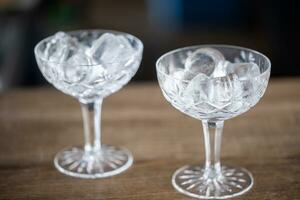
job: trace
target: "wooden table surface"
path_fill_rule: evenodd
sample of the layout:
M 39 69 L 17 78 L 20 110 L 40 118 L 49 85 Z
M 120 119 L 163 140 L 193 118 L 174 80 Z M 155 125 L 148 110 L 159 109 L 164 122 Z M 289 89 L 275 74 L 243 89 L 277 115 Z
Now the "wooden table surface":
M 135 158 L 133 166 L 126 172 L 110 178 L 91 180 L 86 180 L 69 177 L 59 173 L 54 167 L 53 162 L 54 155 L 64 147 L 83 143 L 81 110 L 78 103 L 73 99 L 52 88 L 20 89 L 5 92 L 0 95 L 0 199 L 57 199 L 61 200 L 90 199 L 100 200 L 115 199 L 145 200 L 150 199 L 190 199 L 175 191 L 171 184 L 171 175 L 178 168 L 186 164 L 200 164 L 204 159 L 204 150 L 201 123 L 177 111 L 165 101 L 157 84 L 130 84 L 115 94 L 105 99 L 103 107 L 103 139 L 104 143 L 124 146 L 131 150 Z M 271 81 L 264 97 L 252 110 L 236 118 L 229 120 L 225 123 L 222 151 L 222 163 L 245 167 L 253 173 L 255 181 L 254 186 L 251 191 L 236 199 L 250 200 L 255 199 L 259 200 L 272 199 L 289 200 L 300 199 L 300 79 L 276 79 Z

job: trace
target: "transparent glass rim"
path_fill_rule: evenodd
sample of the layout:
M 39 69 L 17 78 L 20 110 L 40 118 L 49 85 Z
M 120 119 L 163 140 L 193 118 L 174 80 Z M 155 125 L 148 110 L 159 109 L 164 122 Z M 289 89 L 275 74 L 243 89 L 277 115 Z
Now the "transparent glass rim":
M 133 35 L 128 33 L 115 30 L 105 29 L 78 29 L 80 30 L 67 31 L 65 32 L 71 34 L 83 32 L 91 32 L 110 33 L 114 33 L 131 37 L 137 42 L 141 52 L 142 53 L 144 47 L 142 41 L 137 37 Z M 59 62 L 51 61 L 43 57 L 38 49 L 40 45 L 41 45 L 46 41 L 51 39 L 54 35 L 51 35 L 43 39 L 36 44 L 34 48 L 34 52 L 36 56 L 37 57 L 41 60 L 48 63 L 60 65 L 65 65 L 69 63 L 65 62 Z M 99 63 L 95 64 L 79 64 L 75 66 L 85 66 L 87 67 L 98 66 L 102 65 L 102 63 Z M 107 62 L 104 64 L 118 64 L 118 62 Z M 137 52 L 138 54 L 138 51 Z
M 219 44 L 203 44 L 201 45 L 196 45 L 188 46 L 180 48 L 175 49 L 167 52 L 161 56 L 160 56 L 156 62 L 156 68 L 157 72 L 162 74 L 167 77 L 171 79 L 177 80 L 181 82 L 188 83 L 191 81 L 189 80 L 184 80 L 177 78 L 174 77 L 168 74 L 167 74 L 159 69 L 159 64 L 163 58 L 164 59 L 167 56 L 175 53 L 181 51 L 189 49 L 197 48 L 210 47 L 224 47 L 233 48 L 237 49 L 250 51 L 263 57 L 267 62 L 266 67 L 267 65 L 267 69 L 263 70 L 265 71 L 256 76 L 250 77 L 253 78 L 257 78 L 263 76 L 270 71 L 271 67 L 271 62 L 269 58 L 265 55 L 255 50 L 248 48 L 235 45 Z M 209 80 L 217 80 L 217 79 L 229 77 L 231 75 L 226 75 L 228 76 L 216 77 L 211 77 L 207 79 Z M 206 82 L 208 80 L 203 80 L 203 82 Z

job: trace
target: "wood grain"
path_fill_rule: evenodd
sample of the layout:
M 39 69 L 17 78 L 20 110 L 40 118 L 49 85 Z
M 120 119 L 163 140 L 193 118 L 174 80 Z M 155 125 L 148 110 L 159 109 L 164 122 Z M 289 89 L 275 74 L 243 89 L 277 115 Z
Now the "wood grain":
M 202 132 L 200 122 L 184 115 L 177 111 L 165 101 L 157 84 L 130 84 L 119 92 L 105 99 L 103 110 L 103 143 L 125 146 L 132 151 L 135 159 L 134 164 L 129 170 L 124 173 L 111 178 L 92 180 L 85 180 L 68 177 L 56 171 L 53 165 L 53 158 L 56 152 L 67 146 L 81 144 L 83 140 L 81 115 L 79 105 L 75 100 L 51 88 L 19 89 L 3 93 L 0 97 L 0 199 L 11 199 L 15 200 L 32 199 L 62 199 L 66 200 L 85 199 L 99 200 L 118 199 L 143 200 L 152 199 L 190 199 L 176 192 L 171 185 L 171 175 L 178 168 L 186 164 L 202 163 L 204 154 Z M 242 166 L 248 169 L 253 173 L 255 181 L 253 189 L 238 199 L 248 200 L 257 199 L 261 200 L 274 199 L 289 200 L 300 199 L 300 79 L 279 79 L 270 82 L 268 89 L 263 99 L 249 112 L 226 122 L 222 148 L 222 160 L 225 164 Z

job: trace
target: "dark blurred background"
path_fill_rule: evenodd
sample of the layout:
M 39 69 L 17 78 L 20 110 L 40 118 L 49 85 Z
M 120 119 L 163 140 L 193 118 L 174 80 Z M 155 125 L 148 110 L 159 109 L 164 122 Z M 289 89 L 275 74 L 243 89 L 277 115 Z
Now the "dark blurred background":
M 155 80 L 155 61 L 162 54 L 172 49 L 190 45 L 210 43 L 218 43 L 238 45 L 256 49 L 267 55 L 272 60 L 272 77 L 300 76 L 300 66 L 297 62 L 297 57 L 299 40 L 297 4 L 288 1 L 254 0 L 250 1 L 240 0 L 104 0 L 0 0 L 0 91 L 15 87 L 39 85 L 47 83 L 39 71 L 34 58 L 33 50 L 34 46 L 39 40 L 60 30 L 66 31 L 76 29 L 113 29 L 128 32 L 140 38 L 144 44 L 144 55 L 142 64 L 137 74 L 134 78 L 135 81 L 148 81 Z

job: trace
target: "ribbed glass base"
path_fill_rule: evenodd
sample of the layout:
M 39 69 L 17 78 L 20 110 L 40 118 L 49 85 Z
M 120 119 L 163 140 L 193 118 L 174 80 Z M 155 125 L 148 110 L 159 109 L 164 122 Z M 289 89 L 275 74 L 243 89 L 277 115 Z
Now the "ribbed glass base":
M 126 170 L 132 165 L 133 161 L 133 157 L 131 153 L 127 149 L 111 146 L 106 145 L 102 145 L 101 150 L 97 151 L 85 152 L 83 148 L 77 147 L 73 147 L 67 148 L 58 153 L 55 157 L 54 162 L 56 168 L 61 172 L 67 175 L 75 177 L 84 178 L 88 178 L 92 179 L 97 178 L 102 178 L 112 176 L 120 173 Z
M 251 173 L 246 170 L 242 168 L 237 168 L 222 166 L 221 170 L 221 174 L 211 173 L 203 167 L 197 166 L 184 166 L 176 171 L 173 175 L 172 179 L 172 183 L 176 190 L 188 196 L 201 199 L 226 199 L 241 195 L 246 192 L 252 187 L 253 183 L 253 179 Z

